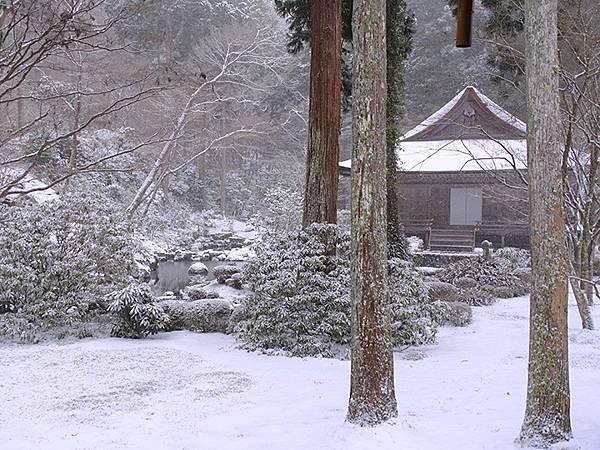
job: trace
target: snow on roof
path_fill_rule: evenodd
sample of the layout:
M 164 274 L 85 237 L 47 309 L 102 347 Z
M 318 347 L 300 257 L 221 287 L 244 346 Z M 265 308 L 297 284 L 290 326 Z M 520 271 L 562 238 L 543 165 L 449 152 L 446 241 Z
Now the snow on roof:
M 453 99 L 418 125 L 404 134 L 400 140 L 405 140 L 413 138 L 434 125 L 439 125 L 450 124 L 448 116 L 459 103 L 467 104 L 474 99 L 479 100 L 490 113 L 501 122 L 510 126 L 523 133 L 526 133 L 526 124 L 502 108 L 486 96 L 473 86 L 467 86 L 456 95 Z M 473 115 L 477 112 L 473 110 Z
M 401 143 L 401 149 L 397 150 L 399 168 L 404 171 L 411 172 L 481 171 L 492 170 L 527 169 L 527 149 L 525 140 L 501 141 L 477 140 L 458 140 L 454 141 L 408 142 Z
M 400 170 L 408 172 L 448 172 L 527 169 L 527 149 L 525 140 L 492 141 L 488 140 L 456 140 L 454 141 L 404 142 L 397 150 L 398 165 Z M 351 159 L 339 163 L 340 168 L 351 169 Z
M 503 109 L 472 86 L 467 86 L 443 107 L 414 128 L 403 135 L 396 150 L 400 170 L 411 172 L 448 172 L 523 169 L 527 168 L 526 124 Z M 339 163 L 340 168 L 351 169 L 351 159 Z

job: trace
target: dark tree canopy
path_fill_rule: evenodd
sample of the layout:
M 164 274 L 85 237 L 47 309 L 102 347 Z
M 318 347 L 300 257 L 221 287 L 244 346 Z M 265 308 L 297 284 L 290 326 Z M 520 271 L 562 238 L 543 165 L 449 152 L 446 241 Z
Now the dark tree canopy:
M 275 8 L 278 14 L 285 18 L 289 27 L 287 48 L 290 53 L 295 54 L 310 45 L 310 32 L 311 28 L 310 19 L 310 0 L 275 0 Z M 352 34 L 352 0 L 342 0 L 342 84 L 344 108 L 349 106 L 348 100 L 351 93 L 351 64 Z
M 310 44 L 310 0 L 275 0 L 275 8 L 278 14 L 285 18 L 289 25 L 288 42 L 288 52 L 295 54 Z M 352 0 L 342 0 L 342 38 L 345 44 L 351 45 L 352 41 L 352 28 L 351 24 L 352 18 Z
M 387 73 L 386 137 L 387 155 L 386 161 L 388 222 L 387 226 L 388 240 L 388 253 L 390 258 L 406 258 L 406 252 L 404 241 L 404 235 L 400 221 L 398 183 L 397 158 L 395 150 L 401 134 L 399 127 L 399 121 L 403 118 L 405 109 L 404 99 L 405 81 L 405 63 L 412 50 L 412 38 L 414 31 L 414 16 L 407 12 L 406 0 L 386 0 L 386 35 Z
M 486 18 L 484 28 L 484 34 L 498 43 L 488 58 L 487 64 L 499 74 L 496 80 L 507 79 L 518 85 L 524 80 L 524 70 L 522 62 L 518 60 L 509 45 L 503 45 L 514 42 L 520 34 L 524 31 L 525 21 L 523 5 L 524 0 L 480 0 L 481 5 L 486 9 Z M 457 11 L 458 0 L 444 0 L 452 9 L 454 15 Z
M 386 138 L 388 149 L 395 149 L 400 136 L 399 123 L 404 116 L 405 62 L 412 50 L 412 39 L 415 21 L 414 15 L 409 11 L 405 0 L 387 0 L 386 5 L 387 103 Z M 287 50 L 294 55 L 310 44 L 310 0 L 275 0 L 275 7 L 278 13 L 287 20 L 289 27 Z M 391 257 L 405 257 L 404 238 L 399 219 L 397 183 L 397 163 L 396 152 L 387 150 L 387 184 L 388 232 L 389 252 Z M 352 15 L 353 0 L 342 0 L 342 86 L 344 107 L 348 108 L 351 92 Z

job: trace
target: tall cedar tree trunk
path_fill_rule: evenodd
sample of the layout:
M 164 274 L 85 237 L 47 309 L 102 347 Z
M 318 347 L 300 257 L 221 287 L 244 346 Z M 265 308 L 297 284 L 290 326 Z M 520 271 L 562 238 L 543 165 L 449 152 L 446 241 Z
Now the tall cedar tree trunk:
M 386 162 L 387 186 L 387 212 L 388 216 L 387 229 L 388 249 L 389 257 L 407 259 L 405 238 L 400 221 L 399 201 L 398 166 L 396 151 L 397 142 L 400 136 L 399 127 L 399 121 L 404 113 L 404 91 L 405 61 L 412 49 L 410 22 L 406 17 L 406 0 L 388 0 L 386 6 L 387 10 L 386 19 L 387 65 L 387 103 L 386 136 L 387 158 Z
M 302 225 L 306 227 L 313 223 L 337 223 L 337 202 L 339 170 L 339 143 L 341 112 L 341 0 L 319 0 L 311 2 L 311 48 L 310 93 L 308 136 L 308 146 L 306 164 L 304 204 Z
M 375 425 L 398 415 L 394 389 L 393 354 L 390 330 L 387 254 L 386 211 L 386 141 L 385 134 L 386 112 L 386 0 L 354 0 L 353 29 L 354 54 L 353 63 L 353 136 L 351 189 L 352 211 L 351 277 L 352 323 L 351 387 L 347 420 L 362 425 Z
M 557 0 L 530 0 L 525 2 L 527 44 L 526 63 L 527 78 L 528 132 L 529 203 L 533 285 L 531 290 L 529 363 L 526 412 L 520 436 L 521 442 L 534 447 L 546 447 L 553 443 L 569 439 L 571 435 L 568 348 L 567 302 L 569 265 L 567 253 L 564 213 L 562 207 L 561 156 L 560 133 L 559 68 L 557 38 Z

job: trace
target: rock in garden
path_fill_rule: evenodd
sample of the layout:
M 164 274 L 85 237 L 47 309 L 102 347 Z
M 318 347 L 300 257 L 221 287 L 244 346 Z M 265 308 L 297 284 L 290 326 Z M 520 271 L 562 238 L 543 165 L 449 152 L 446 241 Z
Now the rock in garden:
M 188 274 L 190 275 L 199 276 L 197 275 L 202 275 L 206 276 L 208 273 L 208 269 L 206 265 L 201 262 L 196 262 L 190 266 L 188 270 Z
M 173 292 L 171 291 L 166 291 L 159 297 L 158 298 L 159 301 L 170 300 L 174 300 L 177 298 Z
M 425 283 L 426 287 L 428 288 L 429 298 L 432 301 L 440 300 L 445 301 L 458 301 L 460 297 L 460 292 L 458 288 L 453 285 L 449 283 L 441 282 L 430 281 Z
M 243 278 L 241 273 L 236 273 L 226 280 L 225 281 L 225 285 L 237 289 L 242 289 L 242 286 Z
M 232 275 L 240 273 L 242 269 L 241 267 L 233 265 L 220 265 L 213 268 L 213 273 L 216 279 L 219 284 L 225 284 L 226 280 L 232 278 Z

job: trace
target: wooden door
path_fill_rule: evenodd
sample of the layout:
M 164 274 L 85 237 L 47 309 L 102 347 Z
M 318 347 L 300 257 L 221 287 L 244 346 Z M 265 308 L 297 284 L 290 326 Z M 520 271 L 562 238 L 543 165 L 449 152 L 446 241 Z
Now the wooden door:
M 474 225 L 482 220 L 482 193 L 480 187 L 461 187 L 457 188 L 451 188 L 450 193 L 450 225 Z

